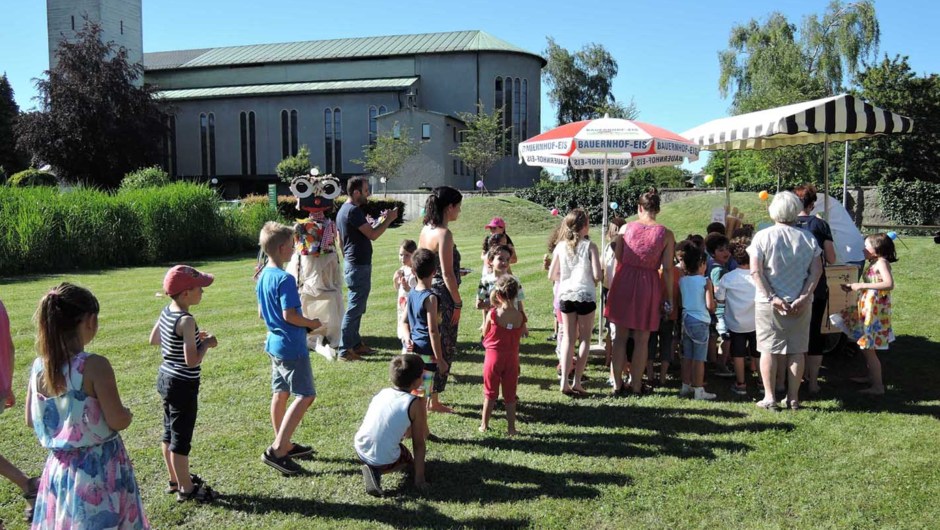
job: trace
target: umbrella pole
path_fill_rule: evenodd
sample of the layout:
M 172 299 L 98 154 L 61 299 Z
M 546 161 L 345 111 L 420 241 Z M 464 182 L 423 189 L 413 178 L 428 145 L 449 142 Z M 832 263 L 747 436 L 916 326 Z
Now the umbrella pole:
M 599 240 L 601 249 L 605 248 L 605 243 L 604 239 L 607 231 L 609 202 L 608 187 L 608 156 L 605 152 L 603 175 L 603 209 L 601 230 L 601 234 Z M 603 322 L 603 304 L 598 304 L 600 311 L 598 311 L 598 345 L 604 346 L 603 333 L 604 329 Z M 600 295 L 602 291 L 602 285 L 598 285 L 598 301 L 603 301 Z
M 730 176 L 729 165 L 730 147 L 730 143 L 725 151 L 724 150 L 725 156 L 725 212 L 727 216 L 731 210 L 730 203 Z
M 829 147 L 828 134 L 826 134 L 824 141 L 824 159 L 823 163 L 824 183 L 824 188 L 825 192 L 824 199 L 824 206 L 823 219 L 828 221 L 829 217 Z
M 849 143 L 846 139 L 845 146 L 844 160 L 843 183 L 843 193 L 842 202 L 843 206 L 847 208 L 848 171 L 849 161 Z

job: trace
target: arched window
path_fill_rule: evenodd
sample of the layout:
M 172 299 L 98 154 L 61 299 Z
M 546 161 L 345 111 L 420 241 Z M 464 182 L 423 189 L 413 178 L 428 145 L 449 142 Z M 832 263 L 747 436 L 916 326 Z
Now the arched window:
M 215 132 L 215 122 L 214 113 L 201 113 L 199 118 L 200 128 L 201 158 L 201 168 L 203 176 L 214 176 L 216 173 Z
M 281 131 L 282 159 L 287 157 L 296 155 L 298 151 L 298 114 L 297 110 L 285 110 L 281 110 Z
M 176 115 L 171 115 L 167 117 L 165 124 L 166 126 L 166 135 L 164 141 L 164 170 L 171 176 L 176 176 L 177 172 L 176 136 Z
M 255 113 L 252 111 L 240 112 L 240 128 L 241 172 L 244 175 L 257 175 Z
M 327 108 L 324 112 L 325 152 L 325 164 L 326 172 L 339 176 L 342 172 L 342 117 L 340 108 Z
M 504 109 L 504 104 L 503 79 L 501 76 L 497 76 L 495 80 L 495 96 L 494 109 Z M 505 149 L 502 145 L 503 141 L 502 138 L 499 142 L 499 145 L 495 146 L 498 151 L 501 152 Z
M 505 103 L 503 109 L 503 126 L 506 130 L 503 148 L 503 154 L 508 155 L 512 153 L 513 147 L 513 108 L 514 104 L 513 97 L 514 79 L 507 77 L 505 80 Z
M 369 128 L 369 141 L 370 145 L 375 145 L 377 138 L 377 121 L 376 117 L 378 114 L 378 108 L 373 105 L 369 107 L 369 120 L 368 124 Z
M 521 137 L 522 141 L 528 139 L 529 135 L 528 127 L 527 91 L 527 80 L 523 78 L 522 83 L 520 106 L 521 108 Z
M 513 86 L 513 99 L 512 132 L 512 147 L 511 151 L 514 156 L 518 154 L 518 144 L 521 140 L 521 92 L 521 80 L 517 78 Z
M 325 173 L 332 173 L 334 148 L 333 137 L 333 130 L 332 126 L 333 120 L 333 112 L 331 108 L 327 108 L 324 112 L 325 161 Z

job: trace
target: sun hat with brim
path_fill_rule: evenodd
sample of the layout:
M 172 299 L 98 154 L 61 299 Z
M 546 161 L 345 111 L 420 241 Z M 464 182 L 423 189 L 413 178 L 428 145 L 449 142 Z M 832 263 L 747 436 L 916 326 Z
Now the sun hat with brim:
M 163 288 L 167 295 L 171 296 L 175 296 L 187 290 L 199 287 L 206 287 L 212 284 L 214 280 L 214 275 L 203 273 L 192 267 L 187 265 L 178 265 L 171 268 L 167 273 L 163 282 Z
M 505 229 L 506 225 L 504 220 L 500 217 L 494 217 L 484 228 L 501 228 Z

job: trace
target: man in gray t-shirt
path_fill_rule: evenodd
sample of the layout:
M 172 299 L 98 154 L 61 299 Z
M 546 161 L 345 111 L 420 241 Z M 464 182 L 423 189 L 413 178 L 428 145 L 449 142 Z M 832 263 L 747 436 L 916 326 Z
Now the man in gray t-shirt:
M 344 276 L 348 291 L 346 311 L 342 320 L 339 353 L 341 359 L 347 361 L 361 360 L 360 355 L 373 351 L 362 341 L 359 331 L 362 316 L 365 312 L 367 302 L 371 289 L 372 242 L 382 235 L 391 223 L 398 218 L 398 209 L 392 209 L 387 212 L 384 220 L 374 227 L 369 223 L 362 208 L 368 201 L 370 194 L 370 187 L 365 177 L 354 177 L 348 180 L 347 189 L 348 198 L 337 214 L 336 223 L 342 242 L 344 258 Z

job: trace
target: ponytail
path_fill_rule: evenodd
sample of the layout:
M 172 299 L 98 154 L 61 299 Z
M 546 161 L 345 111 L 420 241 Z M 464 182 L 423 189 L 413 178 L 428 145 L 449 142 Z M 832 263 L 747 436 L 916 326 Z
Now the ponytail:
M 34 317 L 37 327 L 36 347 L 43 364 L 43 386 L 48 394 L 59 395 L 66 391 L 65 376 L 63 372 L 73 356 L 82 346 L 78 330 L 79 325 L 86 316 L 92 314 L 97 315 L 99 311 L 98 301 L 91 292 L 86 289 L 67 282 L 63 282 L 48 292 L 41 300 Z
M 462 203 L 462 194 L 454 188 L 447 186 L 433 188 L 426 201 L 425 206 L 425 211 L 423 220 L 424 224 L 434 227 L 441 226 L 444 222 L 444 213 L 447 207 Z
M 569 254 L 574 252 L 581 239 L 581 231 L 588 223 L 588 218 L 586 213 L 581 208 L 577 208 L 570 211 L 566 216 L 562 224 L 562 229 L 561 238 L 569 245 Z

